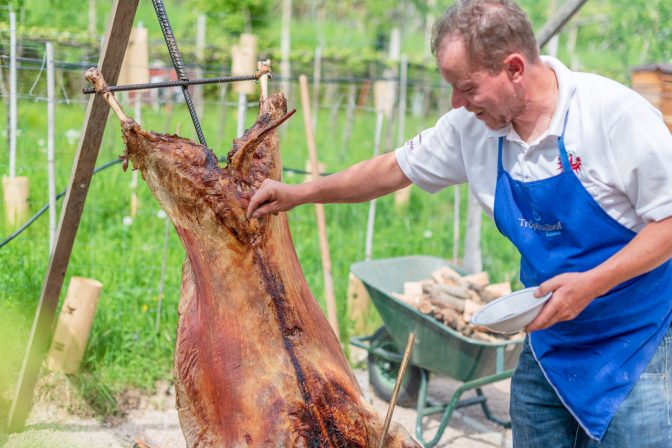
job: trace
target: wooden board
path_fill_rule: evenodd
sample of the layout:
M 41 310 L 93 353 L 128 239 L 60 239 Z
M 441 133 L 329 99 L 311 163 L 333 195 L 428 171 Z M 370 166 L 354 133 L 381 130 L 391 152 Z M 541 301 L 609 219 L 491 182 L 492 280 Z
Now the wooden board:
M 93 94 L 89 99 L 84 124 L 84 128 L 75 157 L 75 162 L 62 208 L 55 246 L 46 274 L 18 380 L 15 394 L 8 417 L 8 428 L 11 433 L 22 430 L 31 408 L 34 388 L 51 333 L 55 312 L 87 194 L 109 113 L 109 107 L 102 97 Z M 112 85 L 116 84 L 139 0 L 115 0 L 109 20 L 103 46 L 98 65 L 105 79 Z

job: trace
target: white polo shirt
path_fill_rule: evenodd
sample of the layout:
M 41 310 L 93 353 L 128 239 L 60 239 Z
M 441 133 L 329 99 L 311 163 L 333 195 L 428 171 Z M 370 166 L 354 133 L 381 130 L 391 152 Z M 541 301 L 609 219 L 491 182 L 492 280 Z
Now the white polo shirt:
M 423 131 L 396 150 L 397 161 L 404 174 L 414 183 L 428 192 L 435 192 L 451 185 L 468 182 L 472 192 L 487 214 L 493 217 L 497 172 L 498 136 L 504 136 L 503 166 L 513 178 L 524 182 L 544 179 L 559 174 L 561 170 L 557 141 L 562 132 L 565 115 L 569 110 L 565 141 L 572 168 L 588 192 L 607 213 L 623 225 L 637 232 L 648 222 L 661 220 L 672 215 L 672 136 L 663 122 L 660 112 L 636 92 L 612 80 L 593 74 L 572 72 L 557 59 L 545 56 L 541 59 L 556 73 L 559 89 L 559 101 L 548 131 L 530 144 L 523 142 L 511 125 L 499 130 L 492 130 L 464 108 L 454 109 L 440 118 L 434 127 Z M 573 199 L 558 197 L 558 201 Z

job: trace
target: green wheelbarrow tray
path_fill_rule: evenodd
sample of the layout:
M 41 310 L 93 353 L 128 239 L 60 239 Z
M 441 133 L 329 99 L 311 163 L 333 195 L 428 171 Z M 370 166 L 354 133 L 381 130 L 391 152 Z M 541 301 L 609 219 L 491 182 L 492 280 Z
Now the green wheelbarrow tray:
M 416 340 L 409 364 L 416 369 L 409 368 L 403 383 L 418 383 L 416 436 L 427 447 L 434 446 L 440 439 L 454 410 L 460 407 L 476 404 L 480 404 L 487 418 L 506 427 L 510 427 L 510 422 L 505 422 L 492 415 L 487 405 L 487 400 L 480 388 L 485 385 L 511 377 L 522 348 L 522 339 L 498 342 L 480 341 L 467 337 L 427 315 L 393 297 L 392 293 L 402 293 L 404 282 L 431 279 L 431 273 L 445 265 L 459 271 L 446 260 L 429 256 L 408 256 L 360 262 L 351 265 L 351 272 L 363 282 L 384 323 L 384 327 L 371 336 L 351 338 L 351 344 L 366 349 L 369 353 L 370 380 L 371 376 L 372 359 L 379 362 L 372 364 L 376 373 L 385 372 L 394 374 L 394 366 L 398 366 L 409 332 L 415 332 Z M 437 373 L 462 382 L 447 404 L 437 404 L 427 402 L 427 387 L 430 373 Z M 443 417 L 435 437 L 427 443 L 423 438 L 422 417 L 443 412 Z M 476 389 L 476 397 L 459 401 L 461 394 L 472 389 Z

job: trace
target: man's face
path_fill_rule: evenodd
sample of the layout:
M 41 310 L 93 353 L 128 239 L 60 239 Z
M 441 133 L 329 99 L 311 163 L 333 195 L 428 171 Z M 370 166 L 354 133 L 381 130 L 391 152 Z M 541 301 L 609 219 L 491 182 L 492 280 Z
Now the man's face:
M 493 74 L 486 69 L 475 67 L 470 63 L 465 46 L 462 39 L 458 37 L 446 36 L 438 52 L 437 59 L 438 68 L 445 80 L 452 85 L 452 104 L 453 108 L 465 107 L 468 111 L 473 113 L 491 129 L 500 129 L 509 123 L 524 110 L 524 100 L 520 86 L 513 82 L 509 73 L 503 68 L 499 73 Z

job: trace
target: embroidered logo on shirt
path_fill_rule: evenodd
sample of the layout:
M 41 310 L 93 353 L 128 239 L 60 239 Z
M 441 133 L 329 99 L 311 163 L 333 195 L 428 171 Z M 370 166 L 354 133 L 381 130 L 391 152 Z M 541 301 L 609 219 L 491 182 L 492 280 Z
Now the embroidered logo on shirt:
M 406 142 L 406 144 L 409 148 L 411 151 L 415 149 L 414 141 L 417 137 L 418 141 L 418 144 L 421 145 L 422 143 L 422 133 L 420 133 L 415 137 L 411 138 L 410 140 Z
M 582 163 L 581 157 L 577 156 L 572 152 L 568 152 L 568 159 L 572 170 L 576 172 L 580 170 Z M 562 169 L 562 162 L 560 156 L 558 156 L 557 161 L 558 170 L 561 171 Z

